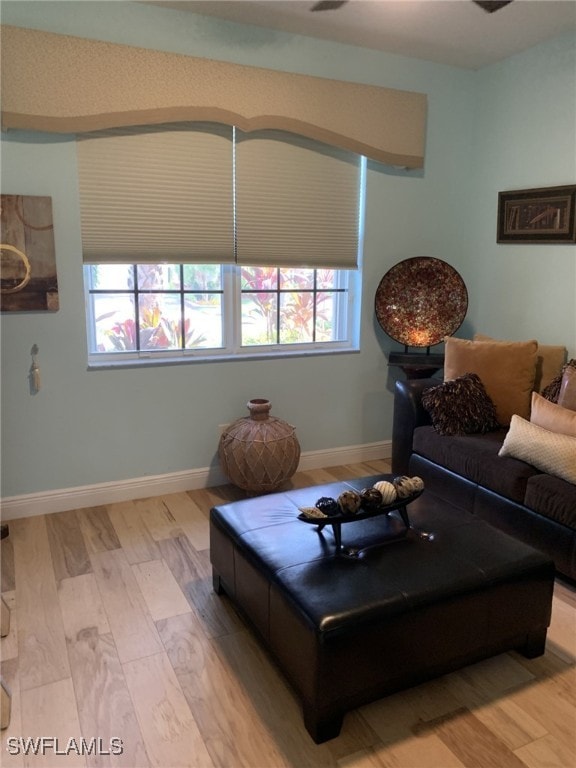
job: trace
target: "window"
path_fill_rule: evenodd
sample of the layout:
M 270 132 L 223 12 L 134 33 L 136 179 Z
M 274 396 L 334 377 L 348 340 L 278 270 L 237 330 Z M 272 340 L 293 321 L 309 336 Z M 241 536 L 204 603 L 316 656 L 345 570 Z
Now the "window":
M 223 343 L 222 322 L 222 267 L 218 265 L 160 264 L 120 265 L 101 264 L 85 267 L 89 294 L 89 326 L 90 350 L 91 354 L 180 351 L 203 348 L 221 348 Z
M 96 366 L 125 362 L 168 361 L 353 350 L 358 348 L 360 301 L 360 265 L 366 159 L 289 134 L 271 130 L 246 134 L 229 127 L 198 123 L 113 130 L 81 135 L 77 140 L 83 252 L 87 301 L 89 364 Z
M 93 264 L 85 267 L 88 313 L 89 354 L 92 364 L 141 360 L 162 361 L 187 360 L 244 355 L 313 351 L 324 352 L 354 349 L 357 345 L 357 331 L 354 321 L 355 293 L 357 274 L 344 270 L 237 266 L 233 265 L 163 264 Z
M 348 324 L 345 309 L 348 294 L 346 276 L 341 270 L 285 269 L 270 267 L 242 267 L 240 271 L 242 304 L 241 319 L 241 346 L 282 345 L 302 343 L 345 342 Z

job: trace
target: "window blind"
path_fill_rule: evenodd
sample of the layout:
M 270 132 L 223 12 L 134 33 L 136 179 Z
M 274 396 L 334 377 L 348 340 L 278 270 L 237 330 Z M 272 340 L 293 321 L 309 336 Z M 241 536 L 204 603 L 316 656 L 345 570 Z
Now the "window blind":
M 238 264 L 353 269 L 358 266 L 360 207 L 361 157 L 293 134 L 277 131 L 243 133 L 236 130 L 236 214 L 237 260 Z
M 165 262 L 225 263 L 234 261 L 233 182 L 233 128 L 224 125 L 196 123 L 192 124 L 109 130 L 77 136 L 83 256 L 85 263 L 152 263 Z
M 232 263 L 267 266 L 354 269 L 358 264 L 360 211 L 361 157 L 294 134 L 268 130 L 246 134 L 223 125 L 194 123 L 175 127 L 113 129 L 77 137 L 83 252 L 84 263 L 152 263 L 161 262 Z

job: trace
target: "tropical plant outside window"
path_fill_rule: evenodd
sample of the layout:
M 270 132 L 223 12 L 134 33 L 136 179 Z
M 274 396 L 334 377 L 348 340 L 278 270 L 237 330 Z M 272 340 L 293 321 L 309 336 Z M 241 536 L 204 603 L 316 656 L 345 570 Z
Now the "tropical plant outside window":
M 337 270 L 291 269 L 281 269 L 273 267 L 241 267 L 242 314 L 242 346 L 253 346 L 268 344 L 283 344 L 340 341 L 343 328 L 338 321 L 338 302 L 347 291 L 341 284 Z
M 88 333 L 91 362 L 140 358 L 209 357 L 304 350 L 353 349 L 354 328 L 351 295 L 355 274 L 344 270 L 237 266 L 212 264 L 161 264 L 93 264 L 85 267 L 88 308 Z

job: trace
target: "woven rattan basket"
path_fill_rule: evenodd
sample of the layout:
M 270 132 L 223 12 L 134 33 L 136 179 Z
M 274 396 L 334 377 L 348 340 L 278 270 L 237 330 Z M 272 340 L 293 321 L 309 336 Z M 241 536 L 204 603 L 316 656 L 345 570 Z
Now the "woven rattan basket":
M 265 399 L 251 399 L 247 405 L 251 416 L 241 418 L 230 425 L 221 435 L 218 452 L 221 465 L 227 476 L 234 485 L 252 493 L 265 493 L 273 491 L 293 475 L 298 466 L 300 455 L 300 446 L 295 433 L 295 427 L 280 419 L 270 416 L 271 402 Z

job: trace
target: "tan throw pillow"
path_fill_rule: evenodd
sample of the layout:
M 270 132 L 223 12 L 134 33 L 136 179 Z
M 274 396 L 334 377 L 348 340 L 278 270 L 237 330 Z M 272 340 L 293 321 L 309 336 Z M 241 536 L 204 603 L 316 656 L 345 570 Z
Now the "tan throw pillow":
M 576 412 L 576 367 L 567 367 L 563 373 L 558 400 L 558 405 Z
M 540 392 L 552 382 L 560 373 L 567 357 L 567 350 L 565 346 L 547 345 L 543 345 L 539 344 L 538 347 L 534 390 Z M 474 334 L 474 340 L 483 341 L 495 340 L 485 334 Z
M 538 345 L 536 376 L 534 388 L 537 392 L 541 392 L 545 387 L 549 385 L 562 369 L 567 357 L 567 347 L 550 345 Z
M 571 410 L 549 401 L 537 393 L 533 391 L 530 422 L 550 431 L 571 436 L 576 438 L 576 410 Z
M 475 373 L 480 377 L 487 393 L 494 403 L 499 423 L 504 426 L 509 425 L 513 413 L 529 419 L 531 399 L 535 376 L 538 344 L 535 340 L 523 342 L 487 341 L 471 341 L 447 336 L 445 343 L 444 380 L 449 380 L 468 373 Z
M 576 485 L 576 438 L 569 436 L 551 432 L 514 415 L 511 421 L 510 428 L 499 452 L 499 456 L 509 456 L 523 461 L 542 471 L 561 478 Z

